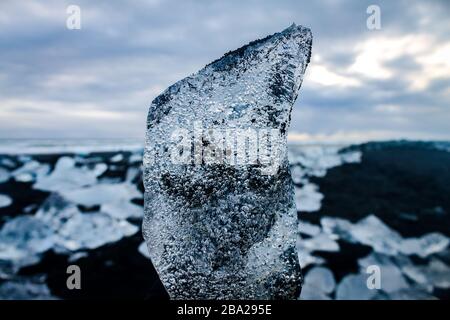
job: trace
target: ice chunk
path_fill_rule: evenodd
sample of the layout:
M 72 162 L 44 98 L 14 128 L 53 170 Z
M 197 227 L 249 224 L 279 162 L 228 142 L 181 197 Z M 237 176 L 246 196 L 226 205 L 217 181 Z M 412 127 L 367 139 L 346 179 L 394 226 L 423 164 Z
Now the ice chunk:
M 300 266 L 303 268 L 307 267 L 309 265 L 319 265 L 325 263 L 325 261 L 323 258 L 315 256 L 308 250 L 305 250 L 301 248 L 298 251 L 298 257 Z
M 10 176 L 10 175 L 9 171 L 1 167 L 0 168 L 0 183 L 3 183 L 9 180 Z
M 318 187 L 311 183 L 309 183 L 300 188 L 296 187 L 295 190 L 295 197 L 296 201 L 297 211 L 308 212 L 312 212 L 320 210 L 321 204 L 322 198 L 323 200 L 323 195 L 317 191 Z
M 294 183 L 297 184 L 304 184 L 308 182 L 307 178 L 306 180 L 305 177 L 305 171 L 299 166 L 293 166 L 291 170 L 291 175 Z
M 392 261 L 390 257 L 380 254 L 372 254 L 358 261 L 358 262 L 362 269 L 361 271 L 362 273 L 366 272 L 368 266 L 376 266 L 380 268 L 381 290 L 387 293 L 390 293 L 410 288 L 408 284 L 403 276 L 401 269 Z
M 120 154 L 117 154 L 112 157 L 111 157 L 110 161 L 113 162 L 121 162 L 124 158 L 123 154 L 119 153 Z
M 369 289 L 367 285 L 367 274 L 351 274 L 344 277 L 338 285 L 336 291 L 336 300 L 369 300 L 373 298 L 377 293 L 377 289 Z
M 74 158 L 65 156 L 58 159 L 54 169 L 50 175 L 38 179 L 33 188 L 50 191 L 61 192 L 95 184 L 97 181 L 97 177 L 103 173 L 108 167 L 104 164 L 97 164 L 93 170 L 91 170 L 86 167 L 76 167 Z
M 20 216 L 10 220 L 5 223 L 0 231 L 0 260 L 11 261 L 19 267 L 33 264 L 39 261 L 39 255 L 53 247 L 54 241 L 54 232 L 46 223 L 32 216 Z
M 42 164 L 34 160 L 25 162 L 23 166 L 13 171 L 12 174 L 16 181 L 25 182 L 33 182 L 40 179 L 48 174 L 50 170 L 50 166 L 47 164 Z
M 143 216 L 143 207 L 139 206 L 124 200 L 125 201 L 115 201 L 111 203 L 106 203 L 101 205 L 101 211 L 115 218 L 120 219 L 135 218 L 139 218 Z
M 313 251 L 323 251 L 338 252 L 339 250 L 339 246 L 337 242 L 333 240 L 331 236 L 329 235 L 324 233 L 320 233 L 320 234 L 310 238 L 302 240 L 300 244 L 302 248 L 312 252 Z
M 361 161 L 361 152 L 357 151 L 340 152 L 342 147 L 334 146 L 304 145 L 291 151 L 291 162 L 301 165 L 304 169 L 304 174 L 309 176 L 324 177 L 328 169 L 341 165 L 344 163 L 356 163 Z
M 424 258 L 432 254 L 442 251 L 448 247 L 450 240 L 445 236 L 439 233 L 430 233 L 418 238 L 414 238 L 404 239 L 399 245 L 399 249 L 402 253 L 410 255 L 412 254 L 416 254 L 419 256 Z
M 291 110 L 296 99 L 310 55 L 312 38 L 310 29 L 293 25 L 284 31 L 251 43 L 211 63 L 197 73 L 172 85 L 152 102 L 148 116 L 144 160 L 145 212 L 143 231 L 152 260 L 169 295 L 176 299 L 294 299 L 298 297 L 301 275 L 295 246 L 298 229 L 293 186 L 287 156 L 287 133 Z
M 74 216 L 65 223 L 62 226 L 58 233 L 57 244 L 62 246 L 72 251 L 83 249 L 93 249 L 108 243 L 117 241 L 124 237 L 131 236 L 140 230 L 135 226 L 124 220 L 117 221 L 108 215 L 103 213 L 92 213 L 90 214 L 79 214 Z
M 87 187 L 68 190 L 61 190 L 60 193 L 62 195 L 67 199 L 77 204 L 80 204 L 89 207 L 96 205 L 109 204 L 117 206 L 123 206 L 123 202 L 126 202 L 134 198 L 141 198 L 142 194 L 137 190 L 136 186 L 130 183 L 123 183 L 105 184 L 100 183 Z
M 354 224 L 342 219 L 327 217 L 322 218 L 321 222 L 324 232 L 337 235 L 340 238 L 350 242 L 363 244 L 371 247 L 377 252 L 391 255 L 395 255 L 401 253 L 408 255 L 416 254 L 421 257 L 426 257 L 430 255 L 441 251 L 447 248 L 450 241 L 446 236 L 438 233 L 433 233 L 427 234 L 419 238 L 404 238 L 398 233 L 390 228 L 374 215 L 370 215 Z
M 305 234 L 311 236 L 315 236 L 322 232 L 320 226 L 315 225 L 307 222 L 301 222 L 299 226 L 299 229 L 300 233 Z
M 80 259 L 85 258 L 89 256 L 88 252 L 82 251 L 72 254 L 69 258 L 68 261 L 72 263 L 78 261 Z
M 143 156 L 141 152 L 137 153 L 130 154 L 132 155 L 130 156 L 128 161 L 130 164 L 142 162 L 143 158 Z
M 118 219 L 103 212 L 85 214 L 81 213 L 76 206 L 57 194 L 52 194 L 44 203 L 34 216 L 25 215 L 17 217 L 6 222 L 0 232 L 0 260 L 9 261 L 17 268 L 38 262 L 42 253 L 51 249 L 61 252 L 74 251 L 85 249 L 93 249 L 108 243 L 117 241 L 124 237 L 130 236 L 138 232 L 139 228 L 124 220 Z
M 2 194 L 0 194 L 0 208 L 5 207 L 7 207 L 12 204 L 12 200 L 9 196 Z
M 139 245 L 138 250 L 143 256 L 149 259 L 150 259 L 150 256 L 146 242 L 145 241 L 143 242 Z
M 334 277 L 332 273 L 329 269 L 322 267 L 314 267 L 306 274 L 300 298 L 304 300 L 326 300 L 330 299 L 329 295 L 334 291 L 336 284 Z
M 0 300 L 52 300 L 57 298 L 52 296 L 50 291 L 46 284 L 41 280 L 28 279 L 24 279 L 20 278 L 13 281 L 4 282 L 0 284 Z
M 419 287 L 428 292 L 432 292 L 434 288 L 446 289 L 450 288 L 450 268 L 444 263 L 436 258 L 432 258 L 432 260 L 426 265 L 415 265 L 411 264 L 403 267 L 402 270 L 406 277 L 407 277 L 416 283 L 418 287 Z

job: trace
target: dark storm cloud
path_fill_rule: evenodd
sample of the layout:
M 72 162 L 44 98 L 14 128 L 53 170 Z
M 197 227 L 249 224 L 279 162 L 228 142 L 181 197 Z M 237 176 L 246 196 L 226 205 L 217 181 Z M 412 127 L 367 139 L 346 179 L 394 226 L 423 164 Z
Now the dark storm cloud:
M 102 1 L 7 1 L 0 2 L 0 115 L 2 123 L 0 137 L 94 137 L 143 136 L 149 102 L 170 84 L 196 71 L 225 52 L 237 48 L 250 41 L 284 29 L 294 22 L 310 27 L 314 33 L 313 58 L 294 110 L 291 131 L 312 135 L 334 135 L 367 138 L 409 137 L 414 138 L 450 138 L 450 129 L 443 124 L 450 118 L 448 108 L 450 71 L 426 62 L 427 53 L 450 44 L 448 19 L 450 8 L 448 1 L 296 1 L 247 0 L 231 1 L 209 1 L 187 0 L 181 1 L 135 0 L 124 2 Z M 405 47 L 391 53 L 387 44 L 385 60 L 383 51 L 372 59 L 380 59 L 381 72 L 389 72 L 387 76 L 367 74 L 352 66 L 364 52 L 371 52 L 364 46 L 371 39 L 378 39 L 381 47 L 393 39 L 401 41 L 406 37 L 412 37 Z M 382 30 L 369 31 L 366 26 L 366 7 L 374 3 L 381 7 Z M 70 3 L 81 7 L 82 30 L 66 30 L 66 8 Z M 409 49 L 425 37 L 433 40 L 430 48 L 417 50 Z M 424 83 L 415 81 L 423 75 Z M 441 72 L 436 78 L 433 72 Z

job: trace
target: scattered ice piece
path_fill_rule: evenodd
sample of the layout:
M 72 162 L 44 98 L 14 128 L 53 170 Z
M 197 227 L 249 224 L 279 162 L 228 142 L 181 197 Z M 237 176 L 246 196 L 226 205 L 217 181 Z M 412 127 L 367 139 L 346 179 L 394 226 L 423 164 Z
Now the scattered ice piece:
M 331 217 L 322 217 L 320 221 L 322 228 L 323 232 L 332 235 L 336 236 L 340 238 L 349 242 L 353 242 L 354 240 L 350 231 L 353 227 L 351 222 L 344 219 Z
M 0 183 L 3 183 L 9 180 L 10 176 L 10 175 L 9 171 L 1 167 L 0 168 Z
M 133 182 L 133 181 L 138 175 L 142 175 L 142 171 L 138 168 L 134 167 L 129 167 L 127 171 L 125 181 L 129 182 Z
M 97 163 L 92 171 L 93 171 L 93 174 L 97 177 L 101 176 L 103 173 L 107 171 L 108 167 L 106 163 Z
M 19 279 L 12 281 L 7 281 L 0 284 L 0 300 L 51 300 L 56 298 L 52 296 L 49 289 L 45 283 L 41 283 L 26 279 Z
M 0 194 L 0 208 L 5 207 L 7 207 L 12 204 L 12 200 L 9 196 L 2 194 Z
M 382 254 L 373 253 L 364 258 L 359 260 L 358 262 L 361 267 L 361 273 L 365 273 L 368 266 L 374 265 L 380 267 L 381 285 L 381 290 L 387 293 L 391 293 L 397 291 L 410 288 L 402 274 L 402 272 L 398 266 L 392 261 L 390 257 Z M 368 273 L 366 278 L 367 280 Z
M 124 158 L 123 154 L 119 153 L 117 154 L 112 157 L 111 157 L 110 161 L 113 162 L 119 162 L 123 160 Z
M 401 253 L 408 255 L 416 254 L 422 257 L 426 257 L 432 254 L 440 252 L 448 247 L 450 240 L 445 236 L 439 233 L 431 233 L 418 238 L 404 238 L 398 233 L 390 228 L 374 215 L 370 215 L 354 224 L 343 219 L 327 217 L 322 218 L 321 222 L 324 232 L 337 235 L 342 239 L 350 242 L 363 244 L 371 247 L 377 252 L 391 255 L 395 255 Z
M 39 261 L 39 255 L 52 247 L 54 243 L 54 231 L 44 222 L 32 216 L 24 215 L 10 220 L 5 223 L 0 231 L 0 260 L 11 261 L 19 267 L 22 266 L 31 265 Z
M 138 250 L 143 256 L 149 259 L 150 259 L 150 256 L 146 242 L 145 241 L 143 242 L 139 245 Z
M 339 153 L 342 147 L 310 145 L 312 146 L 305 145 L 300 148 L 292 149 L 289 155 L 291 164 L 300 164 L 304 169 L 307 176 L 324 177 L 328 169 L 341 165 L 344 163 L 355 163 L 361 161 L 361 151 Z
M 293 166 L 291 169 L 291 175 L 294 183 L 298 185 L 307 183 L 308 181 L 305 177 L 305 171 L 299 166 Z
M 138 232 L 139 228 L 131 224 L 125 220 L 117 219 L 103 212 L 84 214 L 80 212 L 76 206 L 57 194 L 52 194 L 44 203 L 34 216 L 26 215 L 14 218 L 6 222 L 0 231 L 0 260 L 13 262 L 15 269 L 38 262 L 42 253 L 51 249 L 57 252 L 63 252 L 87 249 L 93 249 L 108 243 L 117 241 L 124 237 L 128 237 Z
M 317 191 L 318 187 L 311 183 L 309 183 L 300 188 L 295 187 L 295 199 L 296 203 L 297 211 L 306 212 L 312 212 L 320 210 L 321 204 L 322 198 L 323 200 L 323 195 Z
M 434 287 L 444 289 L 450 289 L 450 267 L 441 261 L 433 257 L 428 265 L 429 266 L 422 267 L 427 277 L 429 282 L 433 284 Z
M 351 274 L 344 277 L 338 285 L 336 291 L 336 300 L 370 300 L 376 295 L 378 290 L 374 289 L 369 289 L 367 286 L 367 274 Z
M 0 164 L 3 165 L 3 166 L 11 169 L 15 167 L 16 165 L 11 159 L 7 158 L 1 158 L 0 160 Z
M 360 243 L 371 246 L 378 252 L 394 255 L 398 252 L 397 248 L 399 243 L 402 241 L 402 237 L 396 232 L 391 229 L 378 218 L 374 215 L 370 215 L 356 223 L 350 231 L 353 238 Z
M 130 157 L 128 162 L 131 164 L 131 163 L 142 162 L 143 158 L 143 156 L 141 152 L 137 153 L 133 153 Z
M 82 251 L 81 252 L 77 252 L 73 254 L 69 257 L 68 262 L 72 263 L 82 258 L 88 257 L 88 252 Z
M 325 263 L 325 261 L 323 258 L 312 255 L 310 251 L 306 250 L 302 250 L 301 247 L 298 251 L 298 256 L 300 265 L 303 269 L 309 265 L 319 265 Z
M 399 251 L 407 255 L 416 254 L 419 256 L 424 258 L 432 254 L 442 251 L 447 248 L 450 242 L 449 238 L 439 233 L 430 233 L 418 238 L 412 238 L 404 239 L 399 245 Z
M 95 184 L 97 181 L 97 177 L 103 173 L 107 168 L 105 164 L 99 164 L 95 166 L 94 170 L 90 170 L 86 167 L 75 167 L 75 159 L 65 156 L 58 159 L 54 169 L 50 175 L 38 179 L 34 186 L 35 189 L 60 192 L 74 189 Z
M 355 151 L 353 152 L 348 152 L 340 153 L 342 160 L 343 163 L 357 163 L 361 162 L 362 154 L 360 151 Z
M 427 275 L 423 272 L 422 268 L 414 266 L 415 265 L 407 265 L 402 267 L 402 271 L 405 276 L 418 284 L 426 286 L 431 285 L 431 288 L 427 289 L 430 291 L 432 290 L 432 286 L 428 281 Z
M 336 284 L 334 277 L 332 273 L 329 269 L 322 267 L 314 267 L 306 274 L 300 297 L 300 299 L 305 300 L 328 300 L 330 299 L 329 295 L 334 291 Z
M 321 233 L 321 227 L 304 221 L 299 223 L 299 232 L 310 236 L 315 236 Z
M 102 183 L 87 187 L 69 190 L 63 190 L 59 193 L 67 199 L 77 204 L 83 205 L 87 207 L 91 207 L 95 205 L 108 204 L 114 205 L 116 204 L 120 205 L 121 202 L 126 202 L 134 198 L 141 198 L 142 194 L 137 189 L 135 185 L 128 183 L 100 184 Z
M 137 218 L 141 218 L 143 215 L 143 208 L 128 201 L 125 200 L 123 201 L 107 202 L 101 205 L 101 211 L 117 219 Z
M 319 251 L 338 252 L 340 248 L 339 249 L 339 244 L 330 237 L 330 235 L 323 233 L 321 233 L 313 237 L 307 239 L 303 239 L 300 244 L 301 247 L 311 252 L 314 251 Z
M 13 171 L 12 174 L 15 180 L 21 182 L 33 182 L 39 180 L 44 177 L 48 174 L 50 170 L 50 166 L 47 164 L 42 164 L 34 160 L 26 161 L 23 166 Z
M 99 247 L 108 243 L 115 242 L 124 237 L 130 236 L 138 232 L 139 228 L 124 220 L 118 221 L 106 214 L 102 213 L 92 213 L 88 214 L 79 214 L 74 216 L 66 222 L 58 232 L 58 238 L 57 243 L 72 251 L 80 250 L 85 248 L 92 249 Z

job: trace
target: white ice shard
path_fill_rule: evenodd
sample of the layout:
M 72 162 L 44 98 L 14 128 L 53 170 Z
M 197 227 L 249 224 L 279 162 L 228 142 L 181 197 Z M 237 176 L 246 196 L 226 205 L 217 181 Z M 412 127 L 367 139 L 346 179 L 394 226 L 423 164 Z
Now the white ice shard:
M 300 188 L 296 187 L 295 190 L 295 198 L 297 209 L 297 211 L 306 212 L 314 212 L 320 210 L 321 204 L 321 200 L 322 202 L 324 196 L 318 192 L 318 187 L 311 183 L 307 183 Z
M 399 245 L 399 251 L 406 255 L 416 254 L 419 256 L 424 258 L 432 254 L 442 251 L 447 248 L 450 242 L 449 238 L 439 233 L 436 232 L 427 234 L 418 238 L 408 238 L 403 240 Z
M 5 207 L 6 207 L 12 204 L 12 200 L 9 196 L 2 194 L 0 194 L 0 208 Z
M 338 243 L 328 234 L 324 233 L 320 233 L 320 234 L 314 236 L 310 238 L 304 239 L 300 242 L 300 247 L 306 250 L 311 252 L 315 251 L 319 251 L 338 252 L 340 248 L 339 247 Z
M 287 155 L 287 132 L 290 122 L 290 114 L 310 58 L 312 38 L 310 29 L 293 25 L 284 31 L 250 43 L 209 64 L 198 72 L 172 85 L 152 102 L 149 110 L 144 158 L 145 212 L 143 231 L 151 258 L 167 291 L 172 298 L 235 299 L 297 299 L 301 278 L 296 249 L 297 219 L 292 182 Z
M 430 263 L 423 265 L 415 265 L 411 264 L 403 267 L 404 274 L 421 286 L 429 291 L 433 288 L 448 289 L 450 288 L 450 267 L 437 258 L 431 258 Z
M 13 171 L 12 175 L 16 181 L 25 182 L 32 182 L 36 181 L 40 179 L 48 174 L 50 170 L 50 166 L 47 164 L 42 164 L 34 160 L 26 161 L 23 166 Z
M 367 285 L 367 281 L 368 275 L 361 273 L 359 274 L 351 274 L 344 277 L 338 285 L 336 291 L 336 300 L 369 300 L 373 298 L 377 293 L 377 289 L 369 289 Z
M 311 176 L 321 177 L 325 176 L 327 170 L 345 163 L 357 163 L 361 161 L 362 152 L 356 151 L 341 152 L 342 147 L 310 145 L 305 145 L 298 148 L 293 148 L 290 153 L 290 161 L 294 164 L 300 165 L 304 170 L 304 174 Z
M 150 259 L 150 254 L 149 254 L 147 245 L 145 241 L 143 242 L 139 245 L 138 250 L 143 256 Z
M 17 268 L 38 262 L 42 253 L 51 249 L 64 252 L 85 249 L 93 249 L 108 243 L 115 242 L 123 238 L 137 233 L 139 228 L 122 219 L 118 219 L 102 212 L 84 214 L 78 210 L 77 206 L 58 195 L 53 193 L 44 203 L 34 216 L 26 215 L 11 219 L 4 224 L 0 231 L 0 260 L 11 262 Z
M 398 291 L 409 288 L 410 287 L 405 279 L 401 270 L 391 259 L 391 257 L 380 254 L 375 253 L 368 256 L 358 261 L 361 268 L 361 273 L 366 273 L 368 266 L 377 266 L 380 270 L 380 280 L 381 290 L 389 294 Z M 369 275 L 366 275 L 366 279 L 367 279 Z
M 307 222 L 301 222 L 299 226 L 299 231 L 302 235 L 303 234 L 311 236 L 315 236 L 321 233 L 321 227 Z
M 103 183 L 96 184 L 92 186 L 67 190 L 63 190 L 59 192 L 62 195 L 67 199 L 77 204 L 80 204 L 89 207 L 96 205 L 121 205 L 121 203 L 129 201 L 134 198 L 141 198 L 142 195 L 134 184 L 126 182 L 124 183 L 115 183 L 111 184 Z
M 45 283 L 43 279 L 30 279 L 18 277 L 12 281 L 8 281 L 0 283 L 0 300 L 53 300 L 58 298 L 52 296 L 49 288 Z
M 430 233 L 418 238 L 404 238 L 397 232 L 393 230 L 377 217 L 372 214 L 354 224 L 346 220 L 338 218 L 326 217 L 322 218 L 321 222 L 324 232 L 336 235 L 340 238 L 350 242 L 359 243 L 372 247 L 376 252 L 391 255 L 396 255 L 400 253 L 407 255 L 415 254 L 421 257 L 426 257 L 432 254 L 442 251 L 448 247 L 450 240 L 445 236 L 439 233 Z
M 9 180 L 10 176 L 10 175 L 9 171 L 1 167 L 0 168 L 0 183 L 3 183 Z
M 70 190 L 95 184 L 97 181 L 97 177 L 101 175 L 107 168 L 106 164 L 102 163 L 96 165 L 94 169 L 92 170 L 84 166 L 80 167 L 75 166 L 76 162 L 74 158 L 65 156 L 58 159 L 54 169 L 50 175 L 39 178 L 33 187 L 36 189 L 59 192 L 66 190 Z
M 300 299 L 305 300 L 330 300 L 330 294 L 334 291 L 336 284 L 333 274 L 329 269 L 322 267 L 314 267 L 306 274 L 301 294 Z

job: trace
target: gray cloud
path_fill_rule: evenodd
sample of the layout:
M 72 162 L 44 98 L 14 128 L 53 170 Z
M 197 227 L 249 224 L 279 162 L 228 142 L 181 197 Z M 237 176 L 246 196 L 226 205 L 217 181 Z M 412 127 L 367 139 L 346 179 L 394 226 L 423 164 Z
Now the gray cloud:
M 0 138 L 36 137 L 143 137 L 146 114 L 151 100 L 172 83 L 196 71 L 225 52 L 237 48 L 250 41 L 281 30 L 294 22 L 310 27 L 314 35 L 313 58 L 292 117 L 291 131 L 312 137 L 337 135 L 348 139 L 391 138 L 450 139 L 449 119 L 450 71 L 430 62 L 436 57 L 426 56 L 450 44 L 448 18 L 450 7 L 448 1 L 351 1 L 347 0 L 305 1 L 194 1 L 131 0 L 125 3 L 106 1 L 20 1 L 7 0 L 0 3 Z M 385 49 L 373 57 L 390 76 L 374 77 L 352 67 L 362 53 L 371 51 L 365 46 L 371 39 Z M 82 29 L 70 31 L 65 28 L 66 8 L 70 4 L 80 5 L 82 13 Z M 366 7 L 374 3 L 381 7 L 382 30 L 371 31 L 366 28 Z M 414 50 L 414 45 L 422 39 L 431 41 L 431 47 Z M 405 45 L 390 52 L 390 44 L 412 38 Z M 413 82 L 423 76 L 425 84 Z

